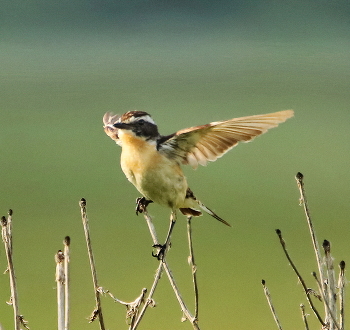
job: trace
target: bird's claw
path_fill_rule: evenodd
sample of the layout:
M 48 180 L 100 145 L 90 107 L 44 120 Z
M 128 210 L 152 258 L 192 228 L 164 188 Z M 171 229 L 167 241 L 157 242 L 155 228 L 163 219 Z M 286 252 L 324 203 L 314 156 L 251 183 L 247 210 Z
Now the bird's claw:
M 166 244 L 162 245 L 163 244 L 155 244 L 151 247 L 156 248 L 157 248 L 158 251 L 156 253 L 152 252 L 152 256 L 158 259 L 159 260 L 163 260 L 164 256 L 165 256 L 166 248 L 167 248 Z
M 136 210 L 136 215 L 138 215 L 138 213 L 142 213 L 146 211 L 147 206 L 151 203 L 153 203 L 153 201 L 152 200 L 148 200 L 144 197 L 140 197 L 136 199 L 136 207 L 135 212 Z

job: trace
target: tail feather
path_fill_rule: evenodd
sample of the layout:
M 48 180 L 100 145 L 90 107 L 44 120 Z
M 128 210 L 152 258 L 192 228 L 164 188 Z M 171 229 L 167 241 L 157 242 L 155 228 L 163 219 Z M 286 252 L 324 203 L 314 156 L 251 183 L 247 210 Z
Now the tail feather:
M 220 217 L 214 212 L 207 207 L 201 202 L 198 199 L 197 201 L 198 203 L 201 208 L 207 213 L 213 217 L 217 220 L 221 222 L 230 227 L 231 227 L 231 225 L 223 219 Z
M 210 215 L 219 221 L 230 227 L 232 226 L 227 222 L 221 218 L 214 212 L 207 207 L 195 197 L 193 193 L 190 188 L 187 188 L 185 200 L 188 202 L 186 204 L 191 207 L 184 208 L 180 208 L 180 210 L 184 215 L 195 216 L 200 216 L 202 213 L 200 211 L 196 210 L 196 203 L 203 210 Z

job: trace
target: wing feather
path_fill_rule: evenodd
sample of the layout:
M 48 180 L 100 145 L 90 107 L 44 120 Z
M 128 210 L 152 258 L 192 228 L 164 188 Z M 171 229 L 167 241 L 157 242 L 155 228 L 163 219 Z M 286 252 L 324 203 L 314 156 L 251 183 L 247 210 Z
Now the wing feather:
M 206 165 L 208 161 L 214 161 L 220 157 L 235 146 L 240 142 L 249 142 L 257 136 L 263 134 L 269 129 L 274 127 L 292 117 L 295 113 L 291 110 L 277 112 L 268 114 L 243 117 L 224 121 L 214 122 L 208 124 L 181 130 L 171 135 L 167 138 L 162 137 L 161 141 L 158 145 L 158 150 L 167 156 L 185 164 L 189 164 L 191 167 L 195 168 L 199 165 Z
M 194 155 L 199 165 L 205 166 L 207 162 L 207 158 L 202 151 L 201 152 L 200 146 L 198 146 L 194 148 L 192 152 Z

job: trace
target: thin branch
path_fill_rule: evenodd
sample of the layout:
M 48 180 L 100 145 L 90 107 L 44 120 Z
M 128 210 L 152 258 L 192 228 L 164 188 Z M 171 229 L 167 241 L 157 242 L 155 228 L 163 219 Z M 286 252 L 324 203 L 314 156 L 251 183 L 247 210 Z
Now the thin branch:
M 154 307 L 155 305 L 153 298 L 152 298 L 156 288 L 161 276 L 163 269 L 163 264 L 160 260 L 155 276 L 154 281 L 150 290 L 147 298 L 142 308 L 133 324 L 130 325 L 129 330 L 136 330 L 144 315 L 148 306 L 150 306 Z
M 86 210 L 86 199 L 82 198 L 79 204 L 81 209 L 81 213 L 84 230 L 88 253 L 93 282 L 94 287 L 95 299 L 96 306 L 92 314 L 89 319 L 89 323 L 93 322 L 94 320 L 98 317 L 101 330 L 105 330 L 105 329 L 101 304 L 99 288 L 98 284 L 97 275 L 94 258 L 92 250 L 88 220 Z
M 297 185 L 299 189 L 300 193 L 300 204 L 303 205 L 305 214 L 309 229 L 315 254 L 319 272 L 321 281 L 323 284 L 322 288 L 323 294 L 328 301 L 327 291 L 327 287 L 325 285 L 326 274 L 324 269 L 320 251 L 319 246 L 316 235 L 311 218 L 305 192 L 303 178 L 304 177 L 302 173 L 298 172 L 296 176 Z M 325 311 L 327 316 L 327 308 Z
M 154 245 L 159 245 L 159 242 L 155 228 L 151 218 L 148 213 L 146 209 L 143 213 L 145 219 L 149 229 L 153 242 Z
M 336 315 L 337 311 L 336 304 L 336 284 L 334 268 L 333 259 L 331 255 L 331 246 L 329 241 L 328 240 L 324 240 L 322 245 L 325 253 L 325 263 L 327 272 L 328 282 L 327 280 L 328 294 L 328 302 L 330 310 L 332 314 L 332 315 Z M 334 325 L 332 323 L 332 318 L 329 319 L 330 325 L 330 329 L 334 329 Z
M 2 234 L 2 238 L 4 245 L 8 264 L 7 269 L 9 274 L 10 282 L 10 286 L 11 296 L 9 304 L 11 304 L 13 308 L 14 314 L 14 330 L 20 330 L 21 324 L 27 329 L 27 320 L 26 322 L 21 314 L 20 316 L 19 310 L 17 290 L 17 286 L 12 253 L 13 252 L 12 245 L 12 210 L 9 210 L 9 216 L 7 220 L 4 216 L 1 218 Z
M 67 330 L 69 329 L 69 323 L 70 297 L 69 293 L 70 275 L 69 269 L 70 257 L 70 237 L 66 236 L 64 240 L 64 264 L 65 284 L 65 312 L 64 314 L 65 318 L 65 322 L 64 329 Z
M 301 275 L 297 269 L 288 252 L 286 248 L 286 244 L 284 240 L 283 239 L 281 231 L 278 228 L 276 231 L 280 241 L 280 243 L 287 258 L 292 268 L 296 274 L 302 286 L 305 293 L 310 306 L 317 318 L 322 325 L 323 326 L 325 326 L 325 324 L 318 312 L 311 299 L 310 296 L 311 291 L 307 287 L 304 280 Z
M 7 231 L 9 239 L 10 246 L 9 244 L 9 246 L 12 254 L 12 216 L 13 212 L 11 208 L 8 212 L 7 223 Z
M 339 299 L 340 319 L 340 329 L 343 330 L 344 328 L 345 323 L 344 322 L 344 314 L 345 290 L 345 281 L 346 283 L 345 276 L 345 262 L 343 261 L 341 261 L 339 265 L 340 269 L 338 284 L 339 292 Z
M 164 259 L 163 261 L 163 266 L 165 271 L 167 275 L 173 290 L 175 294 L 186 319 L 188 319 L 191 323 L 194 329 L 198 330 L 199 328 L 198 323 L 197 325 L 197 320 L 191 313 L 187 307 L 183 299 L 177 286 L 171 271 L 168 265 Z
M 160 260 L 158 268 L 157 268 L 155 276 L 154 281 L 147 297 L 146 302 L 143 306 L 141 310 L 133 324 L 130 325 L 129 330 L 136 330 L 146 311 L 149 305 L 150 306 L 155 306 L 154 301 L 152 298 L 156 288 L 161 276 L 163 269 L 163 265 L 162 260 Z M 146 209 L 144 210 L 143 211 L 144 217 L 148 226 L 153 242 L 154 247 L 159 245 L 159 243 L 156 231 L 153 222 Z M 167 252 L 166 248 L 164 252 L 163 259 L 164 259 Z
M 307 314 L 305 312 L 305 307 L 302 303 L 300 306 L 300 307 L 302 315 L 303 321 L 305 326 L 305 330 L 309 330 L 309 328 L 307 320 Z
M 58 330 L 64 330 L 65 322 L 65 282 L 64 261 L 64 253 L 60 250 L 55 254 L 56 268 L 56 274 L 57 292 L 57 296 L 58 318 Z
M 332 319 L 333 322 L 337 329 L 340 330 L 340 328 L 336 320 L 336 316 L 333 313 L 329 305 L 329 303 L 325 298 L 324 293 L 322 290 L 322 286 L 320 281 L 317 276 L 316 272 L 313 272 L 312 274 L 316 281 L 320 291 L 322 295 L 322 298 L 326 306 L 328 313 Z
M 126 306 L 127 308 L 127 319 L 130 319 L 130 326 L 134 326 L 133 325 L 135 322 L 139 313 L 141 304 L 145 303 L 144 302 L 144 299 L 147 292 L 147 288 L 143 288 L 141 293 L 140 295 L 134 302 L 130 303 Z
M 195 262 L 193 249 L 192 236 L 192 228 L 191 224 L 192 216 L 188 216 L 187 219 L 187 230 L 189 249 L 189 253 L 188 262 L 191 268 L 191 269 L 193 284 L 195 299 L 195 311 L 194 316 L 198 321 L 198 295 L 197 274 L 197 268 Z
M 145 288 L 142 289 L 141 293 L 134 301 L 130 302 L 126 302 L 121 300 L 117 298 L 108 290 L 106 290 L 101 287 L 100 286 L 99 291 L 102 294 L 107 294 L 116 302 L 126 306 L 127 310 L 126 316 L 126 320 L 130 320 L 129 326 L 130 325 L 129 329 L 133 329 L 134 327 L 135 321 L 137 318 L 139 314 L 140 307 L 143 303 L 144 305 L 145 296 L 147 292 L 147 289 Z
M 179 303 L 181 309 L 184 314 L 185 319 L 188 319 L 191 323 L 194 329 L 199 330 L 199 326 L 198 325 L 197 320 L 191 313 L 187 307 L 181 295 L 171 271 L 165 257 L 167 251 L 167 247 L 165 249 L 163 257 L 160 262 L 167 275 L 174 292 Z M 159 243 L 155 229 L 151 218 L 148 214 L 146 210 L 144 212 L 144 217 L 146 221 L 152 237 L 154 245 L 159 245 Z M 175 221 L 173 212 L 171 216 L 171 221 Z M 156 282 L 160 279 L 156 277 Z M 167 240 L 167 243 L 171 242 Z
M 266 284 L 265 280 L 261 280 L 263 281 L 261 282 L 263 286 L 265 296 L 267 300 L 272 314 L 276 324 L 279 330 L 283 330 L 283 329 L 280 322 L 276 312 L 273 304 L 272 301 L 270 293 L 266 285 Z

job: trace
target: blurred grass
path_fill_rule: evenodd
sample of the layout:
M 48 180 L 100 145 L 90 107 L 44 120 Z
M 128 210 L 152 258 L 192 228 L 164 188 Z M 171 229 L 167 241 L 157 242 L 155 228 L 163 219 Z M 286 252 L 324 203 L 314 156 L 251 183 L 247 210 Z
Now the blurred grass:
M 262 278 L 266 279 L 283 324 L 291 328 L 300 322 L 299 303 L 303 301 L 301 291 L 280 250 L 274 229 L 282 229 L 301 272 L 309 275 L 315 268 L 303 214 L 298 205 L 298 193 L 293 176 L 300 170 L 305 176 L 307 193 L 319 240 L 326 238 L 332 242 L 337 263 L 349 255 L 348 245 L 350 136 L 349 131 L 349 44 L 340 25 L 337 39 L 332 33 L 321 35 L 301 35 L 295 38 L 264 24 L 261 35 L 250 26 L 245 33 L 227 23 L 207 26 L 202 22 L 192 22 L 182 30 L 171 31 L 172 20 L 161 20 L 146 28 L 117 30 L 107 27 L 68 30 L 60 26 L 46 30 L 39 26 L 30 30 L 5 29 L 0 58 L 2 65 L 0 112 L 1 167 L 0 178 L 2 193 L 0 205 L 4 215 L 10 207 L 14 210 L 14 249 L 21 311 L 32 328 L 55 327 L 54 256 L 66 234 L 72 238 L 72 328 L 88 328 L 86 319 L 93 309 L 93 295 L 78 204 L 81 197 L 86 198 L 100 283 L 122 300 L 134 300 L 142 287 L 150 287 L 156 263 L 150 256 L 152 244 L 143 219 L 134 215 L 134 200 L 139 194 L 126 180 L 119 167 L 120 150 L 102 131 L 102 116 L 107 111 L 124 112 L 133 108 L 150 112 L 164 134 L 186 127 L 223 119 L 270 112 L 291 108 L 296 112 L 295 118 L 248 144 L 240 145 L 217 162 L 194 172 L 186 169 L 191 187 L 202 201 L 234 226 L 231 230 L 205 216 L 194 221 L 194 235 L 200 294 L 200 320 L 205 328 L 219 329 L 240 328 L 245 329 L 274 327 L 260 284 Z M 190 327 L 180 323 L 181 314 L 164 276 L 155 297 L 159 307 L 148 312 L 141 329 L 162 328 L 183 329 Z M 191 302 L 192 294 L 185 236 L 185 221 L 179 219 L 173 238 L 173 247 L 168 256 L 185 298 Z M 105 297 L 103 302 L 108 326 L 123 327 L 125 309 Z M 0 277 L 0 302 L 3 306 L 0 321 L 5 330 L 12 327 L 12 314 L 4 302 L 9 298 L 7 275 Z M 153 205 L 149 208 L 159 232 L 165 236 L 168 224 L 168 211 Z M 5 255 L 0 252 L 0 266 L 5 269 Z

